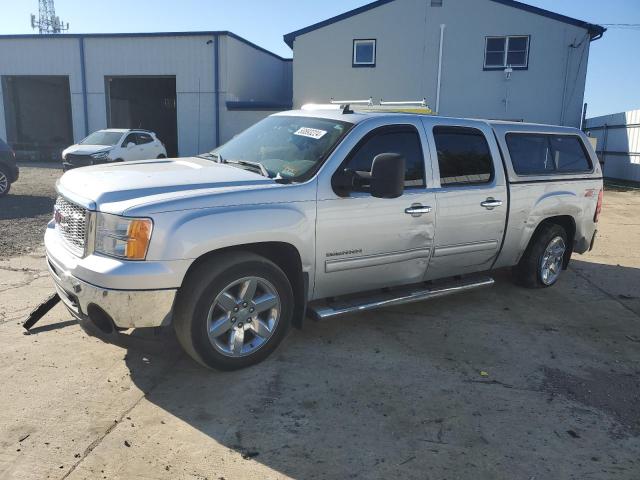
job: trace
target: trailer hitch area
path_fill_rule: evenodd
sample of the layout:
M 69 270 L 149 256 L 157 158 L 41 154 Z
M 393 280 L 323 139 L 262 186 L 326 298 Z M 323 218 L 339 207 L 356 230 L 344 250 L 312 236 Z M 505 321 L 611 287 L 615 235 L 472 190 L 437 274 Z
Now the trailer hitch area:
M 30 313 L 23 325 L 28 334 L 29 330 L 52 309 L 56 305 L 61 301 L 60 296 L 56 293 L 50 296 Z

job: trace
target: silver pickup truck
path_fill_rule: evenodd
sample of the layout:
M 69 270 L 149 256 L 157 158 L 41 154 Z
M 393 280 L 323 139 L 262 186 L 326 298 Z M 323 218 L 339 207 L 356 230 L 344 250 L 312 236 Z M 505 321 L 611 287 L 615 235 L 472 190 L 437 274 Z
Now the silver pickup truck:
M 603 192 L 602 169 L 584 133 L 571 128 L 384 112 L 358 112 L 347 108 L 317 108 L 273 114 L 212 152 L 198 157 L 133 162 L 86 167 L 66 173 L 57 184 L 59 197 L 45 236 L 48 264 L 59 295 L 73 315 L 106 331 L 173 325 L 182 346 L 198 363 L 220 369 L 242 368 L 265 359 L 284 338 L 290 325 L 300 326 L 304 317 L 319 319 L 426 299 L 493 284 L 487 271 L 512 266 L 514 281 L 528 288 L 553 286 L 573 253 L 587 253 L 594 241 Z

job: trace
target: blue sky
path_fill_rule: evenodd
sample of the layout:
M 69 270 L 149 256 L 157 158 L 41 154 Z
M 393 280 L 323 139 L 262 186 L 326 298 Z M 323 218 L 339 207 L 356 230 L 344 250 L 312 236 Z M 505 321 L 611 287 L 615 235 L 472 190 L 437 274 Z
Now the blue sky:
M 219 30 L 229 30 L 283 56 L 290 57 L 292 52 L 283 42 L 281 35 L 368 3 L 367 0 L 169 0 L 56 0 L 57 15 L 69 22 L 73 33 Z M 585 101 L 589 102 L 589 116 L 593 116 L 640 108 L 640 60 L 640 30 L 610 29 L 601 40 L 593 43 L 590 57 Z M 528 0 L 526 3 L 594 23 L 640 23 L 640 0 Z M 0 34 L 21 33 L 32 33 L 29 21 L 29 14 L 37 11 L 37 0 L 0 0 Z

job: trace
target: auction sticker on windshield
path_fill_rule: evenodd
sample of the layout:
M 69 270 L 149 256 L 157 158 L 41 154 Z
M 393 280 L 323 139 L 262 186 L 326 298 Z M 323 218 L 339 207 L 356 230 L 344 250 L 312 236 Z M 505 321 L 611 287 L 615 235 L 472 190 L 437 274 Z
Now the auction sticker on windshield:
M 301 127 L 301 128 L 297 130 L 294 134 L 300 136 L 316 139 L 321 139 L 328 132 L 323 130 L 305 127 Z

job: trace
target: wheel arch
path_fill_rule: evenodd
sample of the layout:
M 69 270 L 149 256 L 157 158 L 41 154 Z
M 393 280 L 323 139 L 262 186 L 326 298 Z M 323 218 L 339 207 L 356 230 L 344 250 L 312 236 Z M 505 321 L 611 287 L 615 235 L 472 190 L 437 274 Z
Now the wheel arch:
M 217 256 L 232 252 L 250 252 L 265 257 L 281 268 L 289 280 L 293 291 L 295 302 L 293 316 L 293 325 L 301 329 L 306 312 L 306 307 L 308 299 L 309 279 L 309 274 L 303 271 L 301 255 L 297 248 L 289 243 L 278 241 L 267 241 L 229 246 L 207 252 L 194 260 L 187 271 L 184 278 L 188 278 L 189 274 L 199 265 Z
M 558 215 L 545 218 L 537 225 L 527 244 L 527 249 L 535 239 L 540 229 L 547 225 L 559 225 L 564 229 L 567 235 L 567 249 L 565 253 L 563 264 L 564 270 L 568 267 L 573 251 L 574 242 L 577 228 L 575 218 L 570 215 Z

